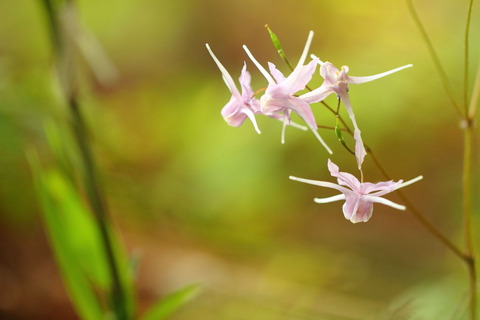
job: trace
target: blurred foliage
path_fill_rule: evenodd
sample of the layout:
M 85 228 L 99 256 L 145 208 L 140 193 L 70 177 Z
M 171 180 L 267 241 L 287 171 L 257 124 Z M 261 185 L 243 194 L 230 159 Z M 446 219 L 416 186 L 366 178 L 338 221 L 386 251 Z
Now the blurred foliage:
M 367 224 L 352 225 L 342 217 L 340 204 L 314 205 L 312 197 L 331 195 L 322 190 L 288 181 L 289 175 L 328 180 L 325 153 L 311 134 L 288 127 L 285 146 L 280 144 L 281 124 L 266 118 L 257 119 L 263 134 L 257 135 L 247 121 L 241 128 L 229 128 L 218 113 L 230 97 L 219 72 L 203 46 L 207 41 L 234 78 L 238 77 L 246 56 L 240 46 L 246 43 L 261 63 L 272 61 L 283 71 L 287 71 L 263 25 L 268 23 L 280 40 L 289 61 L 297 61 L 309 30 L 316 31 L 311 52 L 339 66 L 348 64 L 351 75 L 371 75 L 412 62 L 415 67 L 372 83 L 351 87 L 350 95 L 364 138 L 395 179 L 408 179 L 423 173 L 425 180 L 405 191 L 432 222 L 460 243 L 461 131 L 424 46 L 403 1 L 366 0 L 362 1 L 228 1 L 78 0 L 79 15 L 83 23 L 101 43 L 120 73 L 118 81 L 108 86 L 84 77 L 81 102 L 88 119 L 88 125 L 112 212 L 130 252 L 139 254 L 138 281 L 141 312 L 158 297 L 194 282 L 205 282 L 206 292 L 171 319 L 393 319 L 412 319 L 402 315 L 418 310 L 419 319 L 429 319 L 452 293 L 441 286 L 459 287 L 455 302 L 447 312 L 454 319 L 462 319 L 462 312 L 454 310 L 466 289 L 463 266 L 419 225 L 411 215 L 377 205 L 372 219 Z M 46 283 L 34 279 L 44 278 L 58 284 L 58 271 L 53 266 L 52 253 L 45 244 L 45 230 L 39 225 L 40 215 L 24 150 L 34 148 L 46 165 L 55 166 L 44 128 L 46 123 L 53 123 L 69 134 L 70 123 L 52 80 L 52 59 L 44 17 L 39 2 L 26 0 L 0 2 L 0 211 L 0 282 L 5 284 L 3 291 L 17 294 L 0 293 L 0 312 L 23 320 L 39 314 L 52 319 L 72 318 L 62 287 L 54 285 L 41 299 L 35 292 L 43 292 Z M 419 0 L 414 1 L 450 78 L 457 96 L 461 97 L 463 34 L 467 2 Z M 353 170 L 356 164 L 337 142 L 334 132 L 321 131 L 336 154 L 331 158 L 344 170 Z M 471 34 L 471 74 L 473 78 L 480 52 L 480 12 L 475 6 Z M 335 119 L 318 106 L 315 111 L 319 124 L 335 127 Z M 365 166 L 366 178 L 373 181 L 383 178 L 367 155 Z M 265 86 L 261 76 L 250 63 L 254 87 Z M 73 176 L 80 170 L 73 158 Z M 432 309 L 425 314 L 418 305 Z

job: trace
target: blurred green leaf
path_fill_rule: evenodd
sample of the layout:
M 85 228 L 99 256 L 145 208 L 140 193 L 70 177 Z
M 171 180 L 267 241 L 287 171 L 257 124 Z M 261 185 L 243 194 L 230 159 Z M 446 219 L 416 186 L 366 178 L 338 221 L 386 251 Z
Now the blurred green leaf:
M 88 218 L 88 214 L 80 202 L 74 190 L 56 170 L 42 171 L 37 159 L 30 154 L 30 161 L 34 174 L 35 186 L 42 210 L 45 226 L 65 283 L 75 307 L 82 319 L 93 320 L 103 319 L 103 313 L 94 290 L 91 285 L 92 282 L 104 286 L 109 283 L 103 259 L 99 254 L 93 227 Z
M 187 303 L 195 297 L 199 293 L 200 289 L 200 284 L 194 284 L 186 287 L 170 294 L 165 297 L 158 302 L 148 311 L 146 315 L 141 318 L 143 320 L 160 320 L 165 319 Z
M 105 254 L 102 241 L 94 217 L 81 200 L 73 185 L 76 177 L 74 175 L 75 169 L 79 164 L 75 162 L 75 158 L 72 154 L 71 143 L 65 133 L 65 128 L 60 127 L 52 121 L 46 124 L 45 129 L 50 148 L 53 152 L 58 170 L 52 176 L 47 183 L 47 187 L 56 198 L 64 198 L 60 201 L 63 212 L 69 212 L 68 218 L 63 221 L 64 228 L 70 230 L 70 241 L 72 248 L 77 254 L 78 263 L 94 284 L 104 290 L 110 290 L 111 283 L 110 278 L 110 271 Z M 126 299 L 127 309 L 130 316 L 134 315 L 134 297 L 133 272 L 124 249 L 113 231 L 107 228 L 113 243 L 115 257 L 119 271 L 120 280 L 126 290 Z

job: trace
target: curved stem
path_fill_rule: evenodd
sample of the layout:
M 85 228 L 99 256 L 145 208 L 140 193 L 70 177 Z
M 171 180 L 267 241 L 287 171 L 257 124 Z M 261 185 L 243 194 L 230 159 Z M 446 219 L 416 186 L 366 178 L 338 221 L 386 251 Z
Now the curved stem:
M 464 98 L 464 103 L 465 115 L 467 115 L 468 109 L 468 99 L 469 77 L 469 70 L 468 72 L 469 66 L 469 32 L 470 28 L 471 16 L 473 4 L 473 0 L 470 0 L 468 9 L 466 27 L 465 32 L 465 36 L 464 43 L 465 41 L 464 62 L 464 90 L 463 94 Z
M 448 80 L 448 78 L 444 70 L 436 52 L 430 39 L 417 13 L 413 4 L 412 0 L 406 0 L 410 13 L 412 17 L 420 32 L 423 39 L 426 44 L 437 71 L 439 74 L 448 97 L 451 103 L 457 112 L 459 116 L 462 116 L 462 112 L 461 109 L 457 103 L 453 93 L 453 90 Z
M 78 100 L 75 85 L 71 85 L 63 87 L 63 93 L 68 105 L 73 125 L 74 136 L 77 143 L 82 163 L 84 167 L 84 181 L 89 202 L 97 224 L 106 260 L 112 281 L 110 295 L 112 308 L 117 320 L 125 320 L 129 318 L 127 304 L 127 296 L 122 283 L 118 264 L 115 255 L 113 243 L 109 230 L 109 220 L 107 207 L 102 195 L 95 170 L 95 163 L 91 149 L 87 137 L 87 131 L 85 123 Z M 59 22 L 57 9 L 54 8 L 52 0 L 42 0 L 46 11 L 49 25 L 51 39 L 57 64 L 60 65 L 60 61 L 67 60 L 67 50 L 65 50 L 65 41 L 61 34 L 61 30 L 62 26 Z M 68 66 L 63 71 L 68 74 L 68 78 L 74 74 L 73 66 L 70 59 Z M 65 3 L 71 6 L 71 1 L 69 0 Z M 63 80 L 63 75 L 59 74 L 59 78 Z M 60 73 L 58 67 L 56 72 Z
M 444 235 L 424 217 L 422 213 L 416 208 L 404 193 L 400 190 L 396 190 L 396 192 L 407 207 L 417 220 L 433 235 L 448 248 L 457 256 L 463 260 L 467 259 L 466 255 Z M 385 178 L 387 180 L 393 180 L 381 164 L 371 149 L 367 145 L 366 147 L 367 151 L 377 167 Z
M 469 271 L 470 287 L 470 319 L 476 319 L 476 298 L 477 294 L 476 285 L 476 276 L 475 261 L 472 232 L 473 226 L 471 216 L 472 218 L 471 179 L 472 146 L 472 134 L 473 128 L 472 121 L 468 120 L 464 132 L 464 153 L 463 176 L 463 206 L 465 241 L 466 255 L 468 256 L 467 265 Z

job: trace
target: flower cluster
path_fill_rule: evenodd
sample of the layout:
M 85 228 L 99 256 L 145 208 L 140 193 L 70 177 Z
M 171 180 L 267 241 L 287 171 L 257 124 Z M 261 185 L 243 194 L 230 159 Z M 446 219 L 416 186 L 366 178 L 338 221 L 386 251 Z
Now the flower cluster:
M 263 115 L 279 120 L 283 122 L 281 142 L 285 143 L 285 129 L 289 125 L 306 130 L 310 129 L 328 153 L 332 155 L 332 151 L 317 131 L 318 127 L 310 105 L 323 101 L 331 94 L 335 94 L 344 105 L 354 127 L 353 137 L 355 141 L 355 154 L 357 165 L 360 171 L 366 154 L 366 150 L 355 117 L 348 93 L 350 84 L 359 84 L 375 80 L 412 66 L 411 64 L 372 76 L 358 77 L 348 75 L 349 68 L 345 65 L 338 70 L 332 63 L 321 61 L 318 57 L 311 55 L 311 60 L 306 62 L 314 31 L 310 31 L 302 54 L 296 66 L 288 77 L 279 71 L 273 63 L 268 63 L 269 72 L 258 62 L 247 47 L 243 47 L 248 56 L 265 78 L 268 84 L 263 95 L 258 100 L 251 86 L 251 77 L 244 64 L 239 80 L 241 88 L 240 92 L 231 76 L 215 55 L 207 43 L 207 49 L 220 70 L 224 80 L 232 95 L 230 99 L 221 112 L 222 116 L 229 125 L 239 127 L 248 117 L 258 134 L 260 132 L 254 115 Z M 422 179 L 419 177 L 406 183 L 389 181 L 375 184 L 359 182 L 352 174 L 338 172 L 338 167 L 329 160 L 328 167 L 332 175 L 338 178 L 338 185 L 326 182 L 309 180 L 294 177 L 290 179 L 339 190 L 343 194 L 325 199 L 314 199 L 319 203 L 341 200 L 346 200 L 343 210 L 346 218 L 355 223 L 361 221 L 365 222 L 371 217 L 374 201 L 402 210 L 406 208 L 384 199 L 380 196 Z M 313 76 L 318 65 L 320 69 L 320 75 L 324 80 L 320 87 L 303 94 L 297 94 L 306 88 Z M 306 128 L 291 121 L 291 112 L 295 113 L 306 123 Z

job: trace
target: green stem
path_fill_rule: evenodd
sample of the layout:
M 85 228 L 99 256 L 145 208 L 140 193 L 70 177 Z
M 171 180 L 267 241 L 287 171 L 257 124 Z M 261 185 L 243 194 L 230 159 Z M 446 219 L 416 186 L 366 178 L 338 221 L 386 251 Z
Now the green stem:
M 464 261 L 468 260 L 468 257 L 454 244 L 433 225 L 427 220 L 424 216 L 413 204 L 404 193 L 400 190 L 396 190 L 396 192 L 399 196 L 408 209 L 419 222 L 434 236 L 457 256 Z M 386 171 L 370 148 L 366 145 L 366 149 L 368 153 L 376 165 L 377 167 L 387 180 L 393 180 L 390 176 Z
M 468 109 L 468 99 L 469 77 L 469 70 L 468 72 L 469 66 L 469 32 L 470 28 L 471 16 L 473 4 L 473 0 L 470 0 L 468 9 L 466 26 L 465 33 L 465 37 L 464 42 L 465 40 L 464 62 L 464 103 L 465 115 L 467 115 Z
M 466 260 L 469 273 L 470 285 L 470 319 L 476 319 L 476 298 L 477 294 L 476 285 L 476 273 L 474 252 L 472 231 L 473 227 L 472 222 L 472 201 L 471 196 L 472 192 L 471 187 L 471 177 L 472 155 L 472 138 L 473 128 L 472 121 L 468 119 L 464 132 L 464 153 L 463 176 L 463 202 L 464 222 L 465 242 L 466 254 L 469 260 Z
M 464 219 L 465 245 L 466 254 L 470 258 L 466 261 L 468 269 L 470 284 L 470 320 L 477 320 L 477 300 L 476 277 L 475 256 L 473 242 L 472 206 L 472 190 L 471 186 L 472 166 L 472 151 L 473 117 L 475 114 L 475 109 L 469 108 L 468 98 L 469 80 L 469 34 L 472 10 L 473 4 L 473 0 L 469 1 L 465 33 L 464 70 L 464 107 L 465 113 L 464 126 L 464 152 L 463 175 L 463 205 Z M 470 105 L 476 103 L 476 93 L 473 94 Z M 476 82 L 475 89 L 478 85 Z
M 109 223 L 107 206 L 102 197 L 95 170 L 95 162 L 87 138 L 87 133 L 86 126 L 81 111 L 76 92 L 76 89 L 73 84 L 65 89 L 63 93 L 67 101 L 73 124 L 74 135 L 79 149 L 80 155 L 84 168 L 84 178 L 88 199 L 94 215 L 99 231 L 112 282 L 110 291 L 112 308 L 117 320 L 127 320 L 129 317 L 127 309 L 127 297 L 121 279 L 114 251 L 113 242 L 108 227 Z M 57 10 L 54 8 L 52 0 L 42 0 L 47 15 L 52 43 L 54 49 L 55 57 L 58 66 L 67 53 L 64 40 L 61 35 L 61 25 L 58 20 Z M 65 71 L 66 73 L 73 74 L 73 65 L 69 65 Z M 62 79 L 61 74 L 58 79 Z M 70 1 L 66 2 L 71 5 Z
M 96 220 L 99 230 L 112 281 L 111 293 L 112 307 L 116 315 L 118 320 L 128 319 L 126 296 L 121 280 L 120 274 L 114 252 L 113 243 L 108 228 L 109 222 L 106 204 L 102 197 L 95 171 L 95 164 L 89 144 L 86 138 L 86 128 L 78 101 L 75 95 L 69 98 L 69 105 L 73 123 L 73 128 L 84 167 L 84 177 L 88 199 Z
M 436 52 L 430 39 L 417 13 L 413 4 L 412 0 L 406 0 L 410 13 L 412 17 L 420 32 L 423 39 L 426 44 L 433 61 L 444 87 L 448 97 L 452 105 L 453 105 L 459 116 L 462 116 L 462 112 L 461 109 L 457 103 L 453 93 L 453 90 L 448 80 L 448 78 L 444 70 Z

